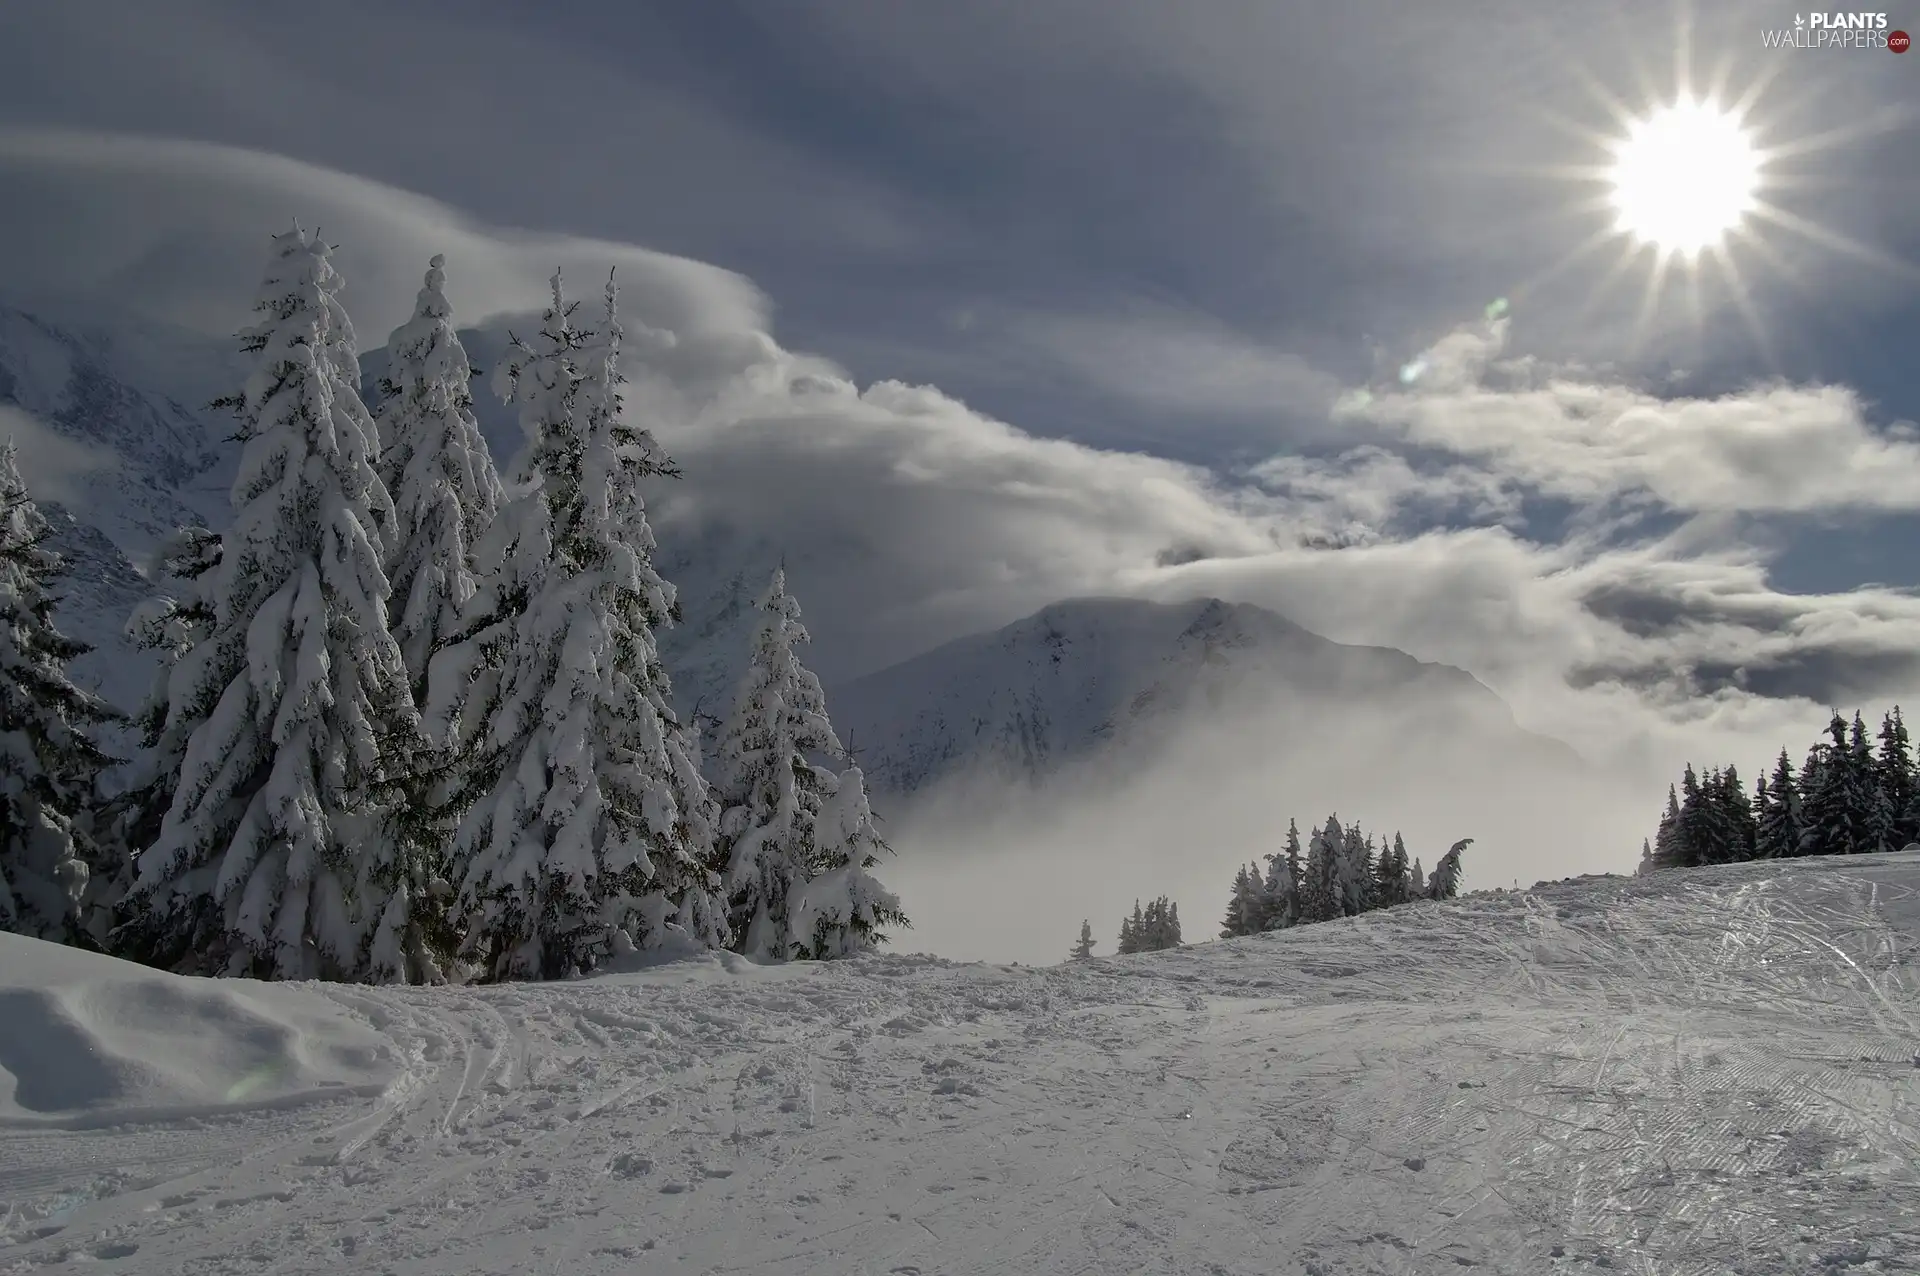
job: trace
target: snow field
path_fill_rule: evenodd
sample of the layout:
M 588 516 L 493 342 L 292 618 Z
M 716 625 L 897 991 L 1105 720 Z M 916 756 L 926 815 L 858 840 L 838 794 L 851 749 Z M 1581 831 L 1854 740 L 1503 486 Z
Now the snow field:
M 1182 950 L 1034 970 L 891 956 L 766 968 L 714 953 L 577 982 L 437 990 L 185 980 L 11 936 L 0 941 L 0 1272 L 279 1273 L 980 1273 L 1709 1273 L 1920 1271 L 1920 996 L 1912 955 L 1920 934 L 1920 855 L 1733 866 L 1469 898 Z

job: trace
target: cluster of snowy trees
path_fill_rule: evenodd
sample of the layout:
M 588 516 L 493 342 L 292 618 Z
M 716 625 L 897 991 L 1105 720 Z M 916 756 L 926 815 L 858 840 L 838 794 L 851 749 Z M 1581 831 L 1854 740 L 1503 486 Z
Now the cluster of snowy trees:
M 1462 839 L 1445 852 L 1429 877 L 1417 858 L 1410 860 L 1403 837 L 1396 832 L 1390 841 L 1363 832 L 1358 824 L 1342 826 L 1336 814 L 1313 832 L 1304 849 L 1297 824 L 1291 820 L 1284 849 L 1267 857 L 1264 871 L 1258 864 L 1241 866 L 1236 876 L 1220 937 L 1229 938 L 1331 920 L 1422 899 L 1448 899 L 1457 896 L 1462 874 L 1461 856 L 1473 839 Z
M 1784 748 L 1770 776 L 1759 777 L 1750 796 L 1733 765 L 1709 770 L 1702 778 L 1689 763 L 1678 786 L 1671 786 L 1656 836 L 1643 844 L 1640 872 L 1784 857 L 1870 853 L 1896 850 L 1920 840 L 1920 776 L 1900 711 L 1897 706 L 1884 715 L 1876 740 L 1870 738 L 1864 717 L 1857 710 L 1850 723 L 1835 711 L 1824 739 L 1815 743 L 1797 775 Z
M 1119 931 L 1117 952 L 1122 955 L 1171 949 L 1182 946 L 1181 928 L 1177 905 L 1164 895 L 1148 903 L 1144 910 L 1137 899 L 1131 916 L 1123 918 Z
M 1231 938 L 1341 918 L 1422 899 L 1456 898 L 1462 879 L 1462 854 L 1474 839 L 1456 841 L 1428 876 L 1417 858 L 1410 859 L 1403 837 L 1397 831 L 1390 840 L 1365 833 L 1358 824 L 1343 826 L 1335 814 L 1303 844 L 1297 822 L 1290 820 L 1285 846 L 1260 864 L 1242 865 L 1236 875 L 1220 938 Z M 1137 900 L 1132 915 L 1121 921 L 1118 950 L 1121 955 L 1179 947 L 1182 943 L 1177 905 L 1163 895 L 1143 908 Z M 1070 950 L 1070 958 L 1083 961 L 1092 955 L 1094 943 L 1090 922 L 1083 920 L 1079 940 Z
M 66 664 L 85 649 L 59 635 L 50 587 L 60 570 L 9 449 L 0 460 L 0 928 L 90 946 L 183 973 L 415 983 L 562 977 L 592 970 L 617 954 L 689 942 L 771 960 L 841 957 L 873 946 L 907 918 L 869 871 L 883 851 L 861 777 L 833 732 L 818 681 L 795 653 L 808 637 L 780 572 L 760 603 L 763 621 L 718 742 L 717 774 L 703 774 L 697 728 L 675 716 L 653 634 L 678 618 L 673 587 L 656 572 L 642 484 L 678 474 L 651 434 L 622 415 L 618 297 L 610 277 L 601 314 L 584 320 L 556 277 L 539 333 L 513 343 L 493 386 L 518 411 L 529 443 L 518 474 L 503 482 L 472 414 L 471 368 L 453 325 L 442 258 L 433 258 L 413 316 L 392 335 L 379 405 L 362 403 L 356 343 L 327 245 L 298 228 L 278 237 L 242 346 L 255 363 L 240 392 L 215 404 L 235 413 L 242 450 L 229 530 L 183 529 L 155 563 L 165 592 L 134 615 L 128 632 L 162 662 L 153 694 L 136 719 L 143 745 L 129 784 L 103 798 L 107 759 L 91 733 L 112 711 L 73 685 Z

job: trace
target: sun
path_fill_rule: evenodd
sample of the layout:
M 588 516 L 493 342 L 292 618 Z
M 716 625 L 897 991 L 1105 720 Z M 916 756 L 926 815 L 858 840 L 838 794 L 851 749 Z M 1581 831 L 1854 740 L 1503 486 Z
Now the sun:
M 1631 123 L 1625 137 L 1614 144 L 1609 179 L 1617 231 L 1657 250 L 1691 259 L 1720 245 L 1757 209 L 1763 159 L 1739 116 L 1709 100 L 1683 98 Z

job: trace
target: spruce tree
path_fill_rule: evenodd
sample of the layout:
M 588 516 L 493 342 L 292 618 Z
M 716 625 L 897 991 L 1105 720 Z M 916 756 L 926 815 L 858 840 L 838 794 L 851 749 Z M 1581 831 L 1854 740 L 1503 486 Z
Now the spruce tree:
M 1422 899 L 1427 897 L 1427 879 L 1419 859 L 1415 857 L 1407 880 L 1408 884 L 1407 888 L 1409 899 Z
M 138 606 L 126 626 L 126 635 L 137 648 L 153 653 L 158 665 L 145 700 L 132 718 L 141 746 L 130 763 L 127 786 L 102 807 L 98 824 L 126 867 L 126 876 L 110 906 L 110 924 L 128 920 L 122 915 L 140 855 L 157 841 L 176 792 L 194 718 L 171 713 L 171 675 L 178 661 L 213 632 L 215 616 L 211 591 L 221 554 L 220 536 L 203 527 L 180 528 L 160 546 L 149 569 L 164 591 Z M 109 938 L 108 948 L 140 955 L 138 918 L 134 926 Z
M 445 290 L 444 257 L 432 257 L 412 316 L 388 337 L 388 371 L 380 383 L 383 398 L 375 417 L 383 443 L 378 469 L 392 499 L 394 532 L 389 583 L 388 611 L 416 705 L 429 704 L 429 671 L 436 653 L 463 631 L 488 564 L 479 560 L 505 492 L 473 412 L 472 369 L 456 332 Z M 410 754 L 402 781 L 406 797 L 397 822 L 398 864 L 405 865 L 406 881 L 390 898 L 390 911 L 374 940 L 381 966 L 407 968 L 414 981 L 437 982 L 462 939 L 451 913 L 451 840 L 464 761 L 442 738 Z
M 1892 818 L 1889 840 L 1895 850 L 1920 839 L 1920 828 L 1914 825 L 1911 818 L 1916 809 L 1916 798 L 1920 798 L 1920 783 L 1916 783 L 1915 765 L 1908 733 L 1898 705 L 1883 717 L 1878 737 L 1879 746 L 1874 765 L 1876 780 Z
M 1774 859 L 1800 855 L 1800 814 L 1801 806 L 1800 793 L 1787 750 L 1782 748 L 1767 790 L 1768 796 L 1756 826 L 1755 858 Z
M 1392 907 L 1407 901 L 1406 882 L 1409 866 L 1407 851 L 1402 835 L 1396 831 L 1390 846 L 1384 846 L 1375 867 L 1374 880 L 1374 907 Z
M 806 960 L 827 960 L 857 955 L 889 941 L 882 926 L 910 926 L 899 900 L 867 871 L 878 863 L 880 853 L 891 850 L 876 831 L 861 770 L 851 765 L 832 779 L 813 831 L 815 844 L 806 879 L 799 883 L 789 901 L 791 956 Z
M 1239 867 L 1234 882 L 1220 938 L 1232 938 L 1258 933 L 1262 928 L 1262 882 L 1255 869 L 1244 864 Z
M 1088 960 L 1092 955 L 1095 944 L 1089 920 L 1084 918 L 1079 939 L 1070 951 L 1070 958 L 1074 960 Z
M 790 929 L 789 904 L 817 861 L 816 823 L 835 776 L 818 759 L 844 757 L 845 750 L 830 724 L 818 678 L 802 664 L 795 648 L 808 641 L 797 601 L 786 591 L 784 571 L 779 569 L 756 604 L 763 617 L 755 635 L 747 668 L 734 692 L 733 705 L 719 735 L 716 793 L 722 808 L 720 832 L 735 949 L 756 960 L 786 960 L 803 938 Z
M 1305 869 L 1306 883 L 1303 894 L 1302 921 L 1312 923 L 1323 922 L 1343 915 L 1338 862 L 1345 836 L 1336 816 L 1330 816 L 1325 825 L 1314 833 L 1309 840 Z
M 1662 815 L 1652 844 L 1650 857 L 1643 857 L 1642 873 L 1681 866 L 1682 850 L 1680 843 L 1681 809 L 1674 786 L 1670 784 L 1666 808 Z
M 1835 711 L 1828 726 L 1828 740 L 1819 746 L 1803 772 L 1802 854 L 1813 855 L 1843 855 L 1853 853 L 1865 840 L 1866 805 L 1845 720 Z
M 89 905 L 119 876 L 92 831 L 98 781 L 109 761 L 94 742 L 93 731 L 116 716 L 101 700 L 72 683 L 68 663 L 90 648 L 61 634 L 53 615 L 57 600 L 51 590 L 65 569 L 60 557 L 43 546 L 50 528 L 20 478 L 15 443 L 0 445 L 0 929 L 56 942 L 99 944 L 105 928 L 94 926 Z
M 1710 819 L 1704 787 L 1692 764 L 1688 763 L 1684 769 L 1679 812 L 1675 832 L 1675 867 L 1691 868 L 1702 865 L 1709 840 L 1708 823 Z
M 676 474 L 650 434 L 621 419 L 618 359 L 622 334 L 610 279 L 603 322 L 591 333 L 576 326 L 557 273 L 540 331 L 532 345 L 516 339 L 495 376 L 504 398 L 519 408 L 530 445 L 526 487 L 499 512 L 501 566 L 486 588 L 465 634 L 436 659 L 432 679 L 459 691 L 432 690 L 433 720 L 461 723 L 473 772 L 460 800 L 472 799 L 453 841 L 465 953 L 487 979 L 554 978 L 595 968 L 613 953 L 665 944 L 676 928 L 697 943 L 722 947 L 728 934 L 713 848 L 711 802 L 689 734 L 674 715 L 653 631 L 673 619 L 674 591 L 652 565 L 654 542 L 640 489 L 643 479 Z
M 404 658 L 417 703 L 425 704 L 428 667 L 431 654 L 460 631 L 484 567 L 475 555 L 504 498 L 503 487 L 473 411 L 469 360 L 455 329 L 445 290 L 444 256 L 433 256 L 412 317 L 391 334 L 387 347 L 389 369 L 381 384 L 384 397 L 377 416 L 383 444 L 379 470 L 393 501 L 397 544 L 390 576 L 389 621 Z
M 1145 924 L 1145 920 L 1140 901 L 1136 899 L 1131 917 L 1123 917 L 1118 937 L 1117 952 L 1121 955 L 1129 955 L 1142 951 L 1141 944 Z
M 327 246 L 298 228 L 279 236 L 255 308 L 261 319 L 241 336 L 256 368 L 241 392 L 216 404 L 236 412 L 243 449 L 232 493 L 234 516 L 208 583 L 208 631 L 174 662 L 168 674 L 166 730 L 185 737 L 177 786 L 155 843 L 140 856 L 129 936 L 143 958 L 175 970 L 272 978 L 392 978 L 401 975 L 366 950 L 408 874 L 394 862 L 392 763 L 416 742 L 417 725 L 398 648 L 388 628 L 383 560 L 391 539 L 391 504 L 375 470 L 378 435 L 358 396 L 352 334 Z
M 1268 857 L 1268 866 L 1262 886 L 1262 930 L 1280 929 L 1299 924 L 1301 848 L 1297 825 L 1290 819 L 1287 843 L 1281 852 Z
M 1859 839 L 1854 849 L 1856 853 L 1883 853 L 1897 848 L 1894 838 L 1900 812 L 1891 802 L 1879 761 L 1875 756 L 1862 713 L 1856 711 L 1851 724 L 1849 744 L 1850 768 L 1860 812 Z
M 1463 872 L 1461 864 L 1462 853 L 1466 847 L 1472 844 L 1474 839 L 1466 838 L 1456 842 L 1436 865 L 1427 886 L 1428 898 L 1435 900 L 1451 899 L 1457 896 Z

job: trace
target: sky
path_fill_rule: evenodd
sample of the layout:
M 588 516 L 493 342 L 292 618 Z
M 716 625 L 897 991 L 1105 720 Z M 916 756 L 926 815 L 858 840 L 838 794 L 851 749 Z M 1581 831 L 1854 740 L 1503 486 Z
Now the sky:
M 777 545 L 792 558 L 823 674 L 844 677 L 1073 594 L 1220 595 L 1270 605 L 1333 639 L 1385 644 L 1468 668 L 1507 698 L 1526 725 L 1659 774 L 1685 757 L 1753 760 L 1808 741 L 1827 710 L 1920 699 L 1920 386 L 1910 374 L 1920 316 L 1919 55 L 1762 48 L 1762 31 L 1792 24 L 1784 4 L 1632 3 L 1550 14 L 1520 0 L 1314 5 L 1266 0 L 1051 0 L 576 3 L 554 10 L 491 0 L 338 0 L 325 6 L 69 1 L 0 9 L 0 299 L 128 311 L 216 335 L 238 326 L 269 235 L 297 215 L 335 241 L 364 348 L 402 321 L 428 254 L 443 250 L 462 318 L 499 327 L 540 305 L 551 268 L 586 281 L 617 264 L 647 370 L 632 391 L 692 477 L 656 507 L 663 534 Z M 1747 102 L 1760 144 L 1782 150 L 1762 194 L 1777 214 L 1691 294 L 1678 278 L 1646 306 L 1647 258 L 1627 260 L 1587 176 L 1629 113 L 1669 100 L 1682 80 Z

